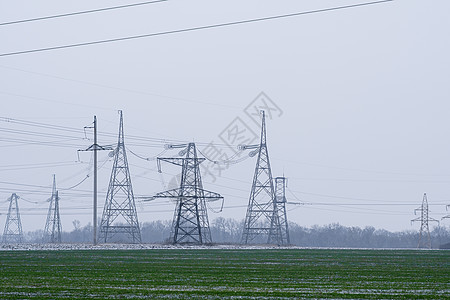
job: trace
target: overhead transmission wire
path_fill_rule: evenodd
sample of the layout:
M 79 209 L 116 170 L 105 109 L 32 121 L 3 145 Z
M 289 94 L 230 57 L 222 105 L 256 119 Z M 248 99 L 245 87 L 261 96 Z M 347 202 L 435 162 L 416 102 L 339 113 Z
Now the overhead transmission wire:
M 403 202 L 395 202 L 389 201 L 385 199 L 375 199 L 361 198 L 346 196 L 335 195 L 314 193 L 302 191 L 294 191 L 287 187 L 286 190 L 291 193 L 298 202 L 299 203 L 288 202 L 288 204 L 299 204 L 304 205 L 315 204 L 317 203 L 311 203 L 300 200 L 295 193 L 297 193 L 309 195 L 329 198 L 333 198 L 347 200 L 351 200 L 371 202 L 377 202 L 373 204 L 367 203 L 363 204 L 363 203 L 356 205 L 368 205 L 366 206 L 375 205 L 414 205 L 417 203 Z M 225 179 L 243 183 L 250 185 L 252 183 L 250 181 L 224 176 L 223 175 L 219 177 Z M 234 188 L 227 185 L 226 186 L 217 184 L 212 182 L 208 182 L 208 184 L 225 187 L 231 189 L 238 191 L 245 191 L 242 189 Z M 330 203 L 318 202 L 317 204 L 328 205 L 328 204 L 333 205 L 339 205 L 339 203 Z M 450 200 L 445 199 L 441 199 L 437 202 L 444 202 Z M 433 203 L 432 205 L 443 205 L 441 204 L 437 204 Z M 351 203 L 352 206 L 356 203 Z M 347 202 L 343 205 L 348 204 Z M 167 175 L 172 175 L 171 173 Z
M 39 132 L 26 130 L 12 129 L 1 127 L 0 126 L 0 131 L 5 133 L 14 134 L 18 134 L 32 136 L 41 137 L 60 138 L 64 138 L 68 139 L 69 138 L 76 139 L 80 139 L 80 137 L 68 136 L 69 135 L 58 134 Z
M 214 160 L 210 158 L 201 151 L 202 150 L 197 149 L 198 152 L 207 160 L 215 164 L 220 165 L 225 165 L 227 166 L 237 164 L 242 162 L 246 160 L 252 156 L 248 155 L 244 155 L 243 157 L 236 159 L 235 158 L 239 156 L 243 153 L 243 150 L 240 150 L 234 153 L 230 158 L 223 160 Z
M 292 202 L 290 201 L 286 204 L 297 205 L 308 205 L 308 207 L 315 206 L 333 206 L 339 208 L 347 208 L 375 212 L 383 212 L 392 213 L 392 211 L 357 207 L 353 206 L 401 206 L 408 205 L 406 206 L 416 205 L 416 203 L 407 203 L 403 202 L 391 203 L 393 202 L 385 203 L 335 203 L 313 202 L 306 202 L 302 201 L 297 197 L 293 191 L 288 188 L 287 190 L 291 193 L 298 202 Z M 329 197 L 341 199 L 351 200 L 376 201 L 380 201 L 380 199 L 369 199 L 357 198 L 338 196 L 308 193 L 305 194 L 310 194 Z M 351 211 L 339 209 L 328 209 L 315 207 L 314 209 L 319 209 L 335 211 L 341 212 L 345 212 L 358 213 L 358 211 Z M 213 183 L 208 183 L 212 185 L 230 188 L 231 187 Z M 227 194 L 223 194 L 236 198 L 240 198 L 244 199 L 244 197 L 233 195 Z M 399 213 L 393 213 L 393 215 L 405 215 L 405 213 L 397 212 Z M 231 188 L 231 189 L 239 191 L 245 191 L 242 189 Z M 222 205 L 220 212 L 225 208 L 229 208 Z M 176 175 L 164 172 L 165 174 L 174 176 Z M 432 205 L 442 205 L 442 203 L 435 203 Z M 208 208 L 212 209 L 210 205 L 208 203 Z M 237 180 L 237 181 L 245 182 L 241 180 Z M 289 210 L 297 209 L 293 208 Z
M 72 166 L 78 164 L 77 162 L 73 161 L 70 161 L 66 162 L 62 162 L 50 163 L 43 165 L 34 165 L 19 167 L 10 168 L 6 168 L 0 167 L 0 172 L 9 171 L 21 170 L 36 169 L 43 169 L 48 168 L 61 167 Z
M 52 78 L 82 84 L 103 88 L 123 91 L 126 92 L 145 95 L 154 96 L 167 99 L 178 102 L 196 103 L 202 105 L 207 105 L 219 107 L 223 107 L 233 109 L 237 109 L 241 110 L 241 107 L 236 106 L 227 104 L 219 103 L 214 103 L 197 100 L 181 98 L 179 97 L 164 95 L 157 93 L 147 91 L 137 90 L 122 87 L 114 86 L 109 85 L 96 82 L 93 82 L 70 78 L 44 73 L 21 69 L 3 65 L 0 65 L 0 68 L 2 68 L 30 74 Z M 0 93 L 12 96 L 19 97 L 30 98 L 34 99 L 47 101 L 54 102 L 54 100 L 31 97 L 23 95 L 7 93 L 0 90 Z M 90 105 L 79 105 L 94 108 L 102 108 Z M 71 103 L 66 103 L 64 104 L 75 105 L 77 104 Z
M 16 124 L 26 126 L 49 129 L 52 130 L 82 134 L 85 140 L 89 140 L 84 130 L 80 128 L 76 128 L 52 124 L 28 121 L 4 117 L 0 117 L 0 122 Z M 128 142 L 127 145 L 153 147 L 160 147 L 169 143 L 184 144 L 190 143 L 188 141 L 163 138 L 156 138 L 133 135 L 127 135 L 127 140 L 132 142 Z M 27 130 L 15 129 L 11 129 L 0 127 L 0 131 L 5 130 L 9 132 L 21 134 L 29 136 L 55 137 L 69 137 L 65 135 L 54 133 L 45 133 Z M 230 147 L 226 144 L 205 142 L 196 142 L 197 145 L 202 145 L 206 146 L 211 144 L 217 147 Z M 117 138 L 117 133 L 98 131 L 99 136 L 114 138 Z M 71 144 L 62 144 L 57 146 L 78 147 L 80 145 Z M 83 140 L 83 138 L 73 136 L 68 136 L 75 140 Z M 52 141 L 41 142 L 37 141 L 31 141 L 33 143 L 39 144 L 40 143 L 52 143 Z M 21 140 L 17 139 L 17 142 L 30 143 L 29 140 Z M 139 144 L 135 143 L 132 141 L 143 142 Z
M 0 117 L 0 121 L 6 123 L 11 123 L 29 126 L 44 128 L 62 131 L 67 131 L 79 133 L 83 133 L 83 130 L 79 128 L 74 128 L 70 127 L 51 124 L 23 120 L 5 117 Z
M 74 185 L 70 187 L 66 188 L 59 188 L 59 190 L 70 190 L 75 188 L 79 186 L 90 177 L 90 174 L 87 174 L 81 181 Z
M 298 202 L 292 202 L 290 201 L 286 204 L 297 205 L 320 206 L 332 206 L 345 208 L 345 207 L 349 208 L 379 212 L 386 212 L 388 211 L 373 209 L 357 207 L 351 207 L 354 206 L 405 206 L 417 205 L 414 203 L 397 202 L 395 203 L 391 202 L 387 203 L 378 201 L 385 201 L 387 200 L 373 199 L 357 198 L 332 195 L 326 195 L 313 193 L 301 192 L 299 193 L 312 194 L 310 195 L 322 196 L 341 199 L 349 200 L 368 201 L 377 201 L 377 203 L 336 203 L 314 202 L 309 202 L 301 201 L 295 194 L 290 188 L 286 189 L 291 193 Z M 231 187 L 222 185 L 215 183 L 209 183 L 211 185 L 230 188 Z M 240 196 L 225 194 L 226 195 L 231 196 L 235 198 L 245 198 Z M 245 191 L 247 190 L 232 188 L 231 189 L 239 191 Z M 165 174 L 174 176 L 176 175 L 165 172 Z M 435 203 L 432 205 L 442 205 L 442 203 Z M 246 181 L 240 180 L 235 179 L 237 181 L 244 182 L 248 183 Z M 201 151 L 199 151 L 202 155 L 206 157 Z
M 55 15 L 46 16 L 20 20 L 11 21 L 0 23 L 0 26 L 10 25 L 30 22 L 46 20 L 65 17 L 80 15 L 85 14 L 94 13 L 112 10 L 116 10 L 120 9 L 146 5 L 158 3 L 162 2 L 166 2 L 169 0 L 152 0 L 154 1 L 149 1 L 129 4 L 117 6 L 94 9 L 74 12 Z
M 6 144 L 0 145 L 1 148 L 16 147 L 29 145 L 40 146 L 50 146 L 62 148 L 71 148 L 78 147 L 81 145 L 77 144 L 66 143 L 70 140 L 48 141 L 40 141 L 34 140 L 16 139 L 12 138 L 4 139 L 0 138 L 0 141 L 4 142 Z
M 30 167 L 30 168 L 37 167 L 37 168 L 44 167 L 49 167 L 57 165 L 63 165 L 73 163 L 73 161 L 63 161 L 61 162 L 56 162 L 42 163 L 26 164 L 8 165 L 4 165 L 0 166 L 0 171 L 5 170 L 11 170 L 22 169 Z M 4 183 L 6 182 L 0 181 L 0 183 Z
M 109 43 L 130 40 L 160 36 L 181 33 L 217 28 L 260 22 L 278 19 L 293 17 L 304 15 L 320 13 L 353 8 L 372 5 L 385 3 L 395 1 L 393 0 L 382 0 L 378 1 L 368 2 L 363 3 L 320 9 L 272 16 L 223 23 L 179 29 L 159 32 L 115 38 L 78 43 L 56 46 L 26 50 L 13 52 L 9 52 L 0 54 L 1 57 L 32 53 L 56 50 L 78 47 Z
M 149 161 L 153 161 L 157 159 L 158 157 L 162 155 L 166 152 L 167 152 L 167 149 L 165 149 L 161 152 L 159 153 L 155 156 L 149 157 L 145 157 L 137 154 L 133 151 L 127 147 L 126 148 L 130 153 L 136 157 L 141 159 L 144 160 Z
M 335 206 L 340 209 L 325 209 L 316 207 L 313 209 L 325 210 L 329 210 L 333 211 L 344 212 L 357 213 L 361 210 L 379 213 L 390 213 L 393 215 L 404 215 L 400 212 L 396 213 L 391 211 L 382 210 L 357 207 L 351 207 L 354 206 L 358 206 L 362 205 L 365 206 L 369 206 L 372 204 L 362 203 L 364 204 L 356 203 L 326 203 L 308 202 L 304 202 L 299 199 L 289 188 L 288 190 L 294 197 L 298 202 L 287 202 L 287 204 L 315 206 Z M 214 213 L 218 213 L 222 212 L 224 208 L 232 208 L 224 205 L 224 201 L 222 201 L 221 206 L 219 210 L 214 209 L 208 201 L 207 204 L 208 208 Z M 227 194 L 221 193 L 226 196 L 230 196 L 236 198 L 247 199 L 244 197 L 235 195 Z M 359 211 L 353 211 L 343 210 L 340 208 L 355 209 Z M 417 203 L 403 203 L 399 205 L 414 205 Z M 225 186 L 214 183 L 209 184 L 217 186 L 225 187 Z M 156 198 L 154 199 L 146 200 L 147 203 L 156 200 Z M 240 189 L 232 188 L 234 190 L 243 191 L 245 190 Z M 387 205 L 385 203 L 378 203 L 376 205 Z M 246 205 L 241 205 L 239 206 L 233 206 L 236 207 L 246 207 Z M 165 174 L 174 176 L 176 175 L 164 172 Z M 397 205 L 399 204 L 389 203 L 388 205 Z M 144 196 L 145 197 L 136 197 L 139 198 L 148 198 Z M 289 210 L 297 209 L 293 208 Z
M 85 134 L 84 130 L 80 128 L 69 127 L 52 124 L 30 121 L 23 120 L 5 117 L 0 117 L 0 122 L 16 124 L 33 127 L 42 128 L 53 130 L 82 134 L 85 138 L 89 140 Z M 127 140 L 143 142 L 154 143 L 153 146 L 162 146 L 168 143 L 175 143 L 179 144 L 188 142 L 184 140 L 180 140 L 163 138 L 155 138 L 142 136 L 132 135 L 127 135 Z M 17 131 L 17 133 L 24 134 L 35 135 L 33 134 L 49 137 L 67 137 L 67 135 L 62 135 L 54 133 L 44 133 L 40 132 L 23 130 L 15 129 L 2 129 L 12 131 Z M 97 131 L 100 136 L 115 138 L 117 137 L 117 133 L 114 133 L 102 131 Z M 219 147 L 229 147 L 228 145 L 224 144 L 217 143 L 213 143 L 214 146 Z M 200 142 L 196 142 L 196 144 L 201 145 L 207 145 L 212 143 Z M 138 144 L 141 146 L 149 146 L 149 144 Z M 131 142 L 126 144 L 133 145 L 136 143 Z

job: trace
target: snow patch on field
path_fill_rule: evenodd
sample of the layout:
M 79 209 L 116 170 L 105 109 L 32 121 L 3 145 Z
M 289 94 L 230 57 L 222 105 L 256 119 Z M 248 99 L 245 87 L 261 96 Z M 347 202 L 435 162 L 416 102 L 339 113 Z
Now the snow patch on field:
M 179 244 L 175 245 L 171 244 L 120 244 L 116 243 L 106 244 L 99 244 L 95 245 L 91 244 L 75 243 L 49 244 L 24 243 L 19 244 L 0 244 L 0 251 L 21 250 L 19 251 L 28 250 L 140 250 L 163 249 L 220 249 L 243 250 L 255 250 L 260 249 L 264 250 L 273 249 L 318 249 L 341 250 L 345 249 L 350 250 L 375 250 L 370 248 L 356 248 L 334 247 L 311 247 L 289 246 L 282 246 L 262 244 L 245 245 L 227 244 L 198 245 L 186 244 Z M 376 248 L 376 250 L 412 250 L 405 248 Z M 439 249 L 415 249 L 413 250 L 432 251 L 443 251 Z
M 26 250 L 140 250 L 163 249 L 230 249 L 243 250 L 247 249 L 251 250 L 258 249 L 307 249 L 303 247 L 288 246 L 262 245 L 179 245 L 157 244 L 97 244 L 99 245 L 74 243 L 72 244 L 0 244 L 0 251 L 19 250 L 21 251 Z

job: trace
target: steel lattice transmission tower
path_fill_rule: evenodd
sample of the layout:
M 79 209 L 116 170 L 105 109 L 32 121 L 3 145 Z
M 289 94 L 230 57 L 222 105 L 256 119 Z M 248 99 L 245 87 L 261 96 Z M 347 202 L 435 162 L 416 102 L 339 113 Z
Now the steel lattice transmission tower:
M 59 210 L 59 199 L 58 192 L 56 188 L 56 178 L 53 174 L 53 181 L 52 194 L 50 199 L 47 199 L 50 203 L 46 222 L 44 230 L 44 241 L 52 243 L 61 243 L 61 233 L 62 229 Z
M 278 216 L 281 235 L 281 244 L 286 245 L 290 244 L 289 231 L 287 215 L 286 210 L 286 201 L 287 203 L 286 194 L 286 190 L 287 178 L 283 177 L 275 177 L 275 190 L 274 205 Z
M 161 172 L 161 161 L 167 162 L 182 167 L 180 187 L 162 192 L 156 194 L 153 198 L 171 198 L 176 200 L 176 204 L 171 231 L 170 242 L 174 244 L 184 243 L 201 244 L 207 244 L 212 242 L 207 213 L 206 201 L 213 201 L 223 199 L 220 194 L 203 189 L 200 170 L 199 166 L 206 158 L 198 158 L 195 143 L 172 145 L 166 147 L 170 149 L 177 148 L 183 148 L 178 155 L 186 157 L 182 158 L 157 158 L 159 172 Z
M 265 114 L 262 110 L 262 120 L 260 141 L 260 145 L 241 146 L 242 149 L 254 149 L 258 154 L 251 192 L 249 202 L 245 219 L 243 233 L 241 243 L 246 244 L 250 243 L 263 234 L 268 235 L 267 243 L 282 244 L 281 228 L 276 204 L 274 200 L 274 187 L 268 152 L 266 141 L 266 135 Z
M 438 222 L 439 224 L 439 221 L 430 217 L 429 216 L 429 211 L 427 197 L 426 193 L 424 193 L 423 199 L 421 207 L 418 208 L 414 210 L 415 215 L 418 210 L 421 213 L 419 217 L 412 220 L 411 219 L 411 223 L 420 221 L 421 225 L 419 235 L 418 248 L 423 248 L 424 246 L 430 249 L 431 249 L 431 238 L 429 228 L 429 222 Z M 426 237 L 423 236 L 426 235 Z M 426 239 L 426 241 L 423 240 Z
M 19 196 L 13 193 L 9 199 L 8 199 L 10 203 L 6 221 L 2 239 L 3 243 L 23 243 L 23 236 L 21 220 L 19 211 L 18 202 Z
M 137 213 L 128 164 L 124 140 L 123 119 L 122 111 L 119 111 L 120 117 L 119 134 L 117 147 L 113 150 L 114 160 L 110 180 L 100 227 L 100 241 L 105 242 L 123 242 L 130 241 L 133 243 L 141 243 L 141 236 Z

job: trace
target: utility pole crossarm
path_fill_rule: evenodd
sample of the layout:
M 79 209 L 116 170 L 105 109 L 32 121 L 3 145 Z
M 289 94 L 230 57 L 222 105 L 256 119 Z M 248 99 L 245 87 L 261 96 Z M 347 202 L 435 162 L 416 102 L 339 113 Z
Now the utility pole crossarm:
M 94 144 L 90 146 L 86 149 L 84 150 L 77 150 L 80 151 L 92 151 L 109 150 L 114 150 L 115 148 L 110 145 L 102 146 L 101 146 L 97 144 Z

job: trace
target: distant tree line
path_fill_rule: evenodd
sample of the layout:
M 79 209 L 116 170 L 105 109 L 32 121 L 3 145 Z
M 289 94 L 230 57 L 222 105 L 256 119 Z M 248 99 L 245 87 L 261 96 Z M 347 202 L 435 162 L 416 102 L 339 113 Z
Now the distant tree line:
M 392 232 L 382 229 L 377 229 L 371 226 L 363 228 L 343 226 L 337 223 L 322 226 L 316 225 L 309 227 L 304 227 L 290 221 L 289 226 L 290 241 L 292 245 L 306 247 L 339 247 L 362 248 L 416 248 L 419 240 L 419 232 L 416 230 L 406 230 L 398 232 Z M 213 242 L 219 244 L 239 244 L 243 226 L 243 221 L 238 221 L 234 219 L 220 217 L 213 220 L 210 225 Z M 170 235 L 171 225 L 171 221 L 154 221 L 141 224 L 141 234 L 143 243 L 168 243 L 168 239 Z M 69 232 L 66 231 L 62 233 L 62 239 L 63 243 L 91 243 L 93 226 L 90 223 L 82 228 L 79 221 L 73 220 L 73 230 Z M 450 228 L 443 226 L 439 227 L 437 226 L 430 229 L 431 240 L 433 248 L 450 248 Z M 43 239 L 43 229 L 25 233 L 25 241 L 29 243 L 42 243 Z M 266 240 L 258 240 L 257 243 L 264 243 Z

